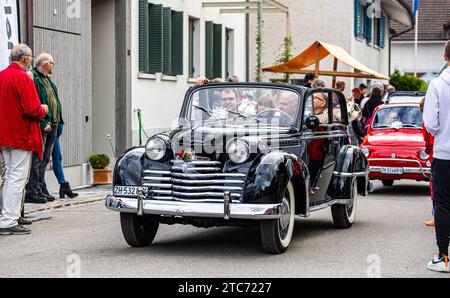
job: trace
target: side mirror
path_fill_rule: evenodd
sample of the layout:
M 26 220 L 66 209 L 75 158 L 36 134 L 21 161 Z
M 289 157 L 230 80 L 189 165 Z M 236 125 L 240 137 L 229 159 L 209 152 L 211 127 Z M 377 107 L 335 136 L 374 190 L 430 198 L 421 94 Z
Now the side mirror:
M 309 116 L 305 121 L 305 125 L 307 129 L 314 130 L 320 127 L 320 121 L 318 117 L 314 116 Z

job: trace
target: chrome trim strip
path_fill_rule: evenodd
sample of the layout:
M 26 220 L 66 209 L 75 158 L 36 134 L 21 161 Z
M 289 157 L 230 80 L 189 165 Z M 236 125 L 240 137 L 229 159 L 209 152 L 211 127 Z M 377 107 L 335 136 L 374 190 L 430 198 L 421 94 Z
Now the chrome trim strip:
M 210 190 L 227 191 L 242 191 L 243 189 L 242 187 L 238 187 L 220 186 L 197 186 L 191 187 L 185 186 L 173 185 L 173 189 L 175 190 L 194 191 L 206 191 Z
M 368 172 L 362 172 L 348 173 L 344 173 L 335 171 L 335 172 L 333 173 L 335 177 L 336 176 L 346 178 L 360 177 L 364 177 L 364 176 L 368 175 Z
M 222 199 L 184 199 L 172 196 L 153 196 L 149 199 L 161 201 L 173 201 L 189 203 L 224 203 L 224 200 Z M 235 204 L 241 204 L 241 200 L 233 200 L 232 203 Z
M 174 202 L 166 201 L 142 200 L 142 210 L 144 215 L 152 215 L 169 216 L 186 217 L 221 218 L 225 218 L 223 201 L 220 203 L 200 204 L 196 203 Z M 282 217 L 282 206 L 279 204 L 267 204 L 263 205 L 253 204 L 230 204 L 229 217 L 231 219 L 267 220 L 278 219 Z M 110 210 L 128 213 L 137 214 L 138 210 L 138 199 L 123 198 L 108 196 L 105 203 L 106 207 Z
M 187 167 L 185 168 L 177 166 L 172 167 L 173 172 L 174 171 L 178 171 L 185 172 L 183 171 L 192 172 L 204 172 L 202 171 L 208 172 L 212 172 L 217 171 L 215 172 L 221 171 L 221 168 L 209 167 L 210 168 L 204 167 L 205 168 L 197 167 Z
M 217 161 L 203 161 L 195 160 L 193 161 L 192 161 L 188 164 L 203 166 L 214 166 L 221 165 L 221 162 Z
M 222 191 L 222 193 L 218 192 L 212 192 L 194 193 L 188 193 L 173 191 L 172 194 L 177 197 L 219 197 L 223 198 L 224 194 Z M 239 197 L 240 199 L 241 195 L 240 194 L 232 193 L 233 194 L 229 194 L 233 197 Z
M 199 178 L 229 178 L 233 177 L 238 178 L 245 178 L 246 176 L 245 174 L 235 173 L 236 174 L 230 173 L 223 173 L 203 174 L 192 174 L 176 173 L 172 173 L 173 178 L 174 177 L 181 178 L 190 178 L 194 179 Z
M 199 185 L 205 184 L 209 185 L 214 184 L 244 184 L 244 181 L 238 180 L 187 180 L 175 179 L 176 178 L 172 179 L 173 183 L 184 184 L 192 185 L 196 185 L 201 184 Z
M 337 138 L 340 137 L 348 137 L 348 134 L 336 134 L 332 135 L 326 135 L 306 136 L 302 137 L 302 140 L 317 139 Z
M 172 188 L 172 184 L 151 184 L 145 183 L 142 185 L 155 188 L 170 188 L 170 189 Z

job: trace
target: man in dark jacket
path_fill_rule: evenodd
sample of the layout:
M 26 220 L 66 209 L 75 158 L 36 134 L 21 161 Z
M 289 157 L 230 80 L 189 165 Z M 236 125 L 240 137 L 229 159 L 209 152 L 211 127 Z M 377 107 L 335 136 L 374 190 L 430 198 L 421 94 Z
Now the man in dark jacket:
M 314 83 L 315 83 L 316 79 L 314 74 L 312 73 L 310 73 L 305 75 L 305 79 L 304 80 L 305 82 L 303 86 L 308 88 L 312 88 Z
M 39 98 L 42 104 L 48 105 L 49 111 L 44 119 L 41 119 L 40 123 L 44 144 L 43 157 L 41 161 L 36 154 L 33 155 L 30 180 L 26 188 L 27 192 L 26 197 L 26 202 L 33 203 L 47 203 L 55 200 L 55 198 L 49 194 L 45 184 L 45 177 L 46 169 L 49 163 L 54 145 L 57 137 L 58 125 L 63 122 L 61 107 L 56 86 L 50 77 L 53 73 L 55 63 L 53 59 L 49 54 L 43 53 L 38 56 L 36 60 L 36 67 L 32 70 L 30 74 L 34 81 Z
M 31 49 L 23 44 L 18 44 L 11 52 L 11 58 L 12 64 L 6 69 L 0 73 L 0 145 L 7 170 L 5 176 L 5 183 L 3 193 L 3 206 L 0 216 L 0 235 L 19 235 L 28 234 L 32 231 L 19 225 L 24 189 L 28 179 L 32 155 L 33 151 L 41 158 L 43 148 L 42 137 L 39 126 L 39 119 L 43 119 L 48 111 L 48 107 L 40 103 L 34 84 L 25 70 L 31 66 L 33 58 Z

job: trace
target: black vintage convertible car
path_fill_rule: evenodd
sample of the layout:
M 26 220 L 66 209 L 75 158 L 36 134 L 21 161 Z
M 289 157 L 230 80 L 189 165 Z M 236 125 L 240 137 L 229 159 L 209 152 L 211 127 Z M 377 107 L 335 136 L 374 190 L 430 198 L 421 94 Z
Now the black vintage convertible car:
M 216 84 L 192 88 L 187 92 L 180 115 L 179 125 L 176 129 L 150 137 L 145 148 L 133 148 L 122 155 L 115 166 L 113 195 L 106 197 L 106 208 L 120 212 L 123 235 L 128 244 L 133 247 L 150 246 L 161 224 L 186 224 L 204 228 L 224 226 L 259 226 L 264 250 L 269 253 L 280 254 L 287 250 L 292 239 L 296 216 L 309 217 L 312 212 L 331 207 L 333 220 L 337 228 L 350 228 L 355 220 L 358 195 L 366 196 L 369 190 L 368 161 L 359 148 L 349 145 L 347 108 L 344 95 L 336 90 L 326 89 L 313 89 L 281 84 Z

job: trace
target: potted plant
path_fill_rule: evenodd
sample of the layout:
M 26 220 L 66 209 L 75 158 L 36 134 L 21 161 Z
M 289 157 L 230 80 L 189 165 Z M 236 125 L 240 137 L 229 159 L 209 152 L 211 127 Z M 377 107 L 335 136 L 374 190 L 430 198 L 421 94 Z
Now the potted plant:
M 93 184 L 96 185 L 107 185 L 112 184 L 112 170 L 108 168 L 108 167 L 110 163 L 110 159 L 107 155 L 103 154 L 92 154 L 89 159 L 89 162 L 93 170 Z

